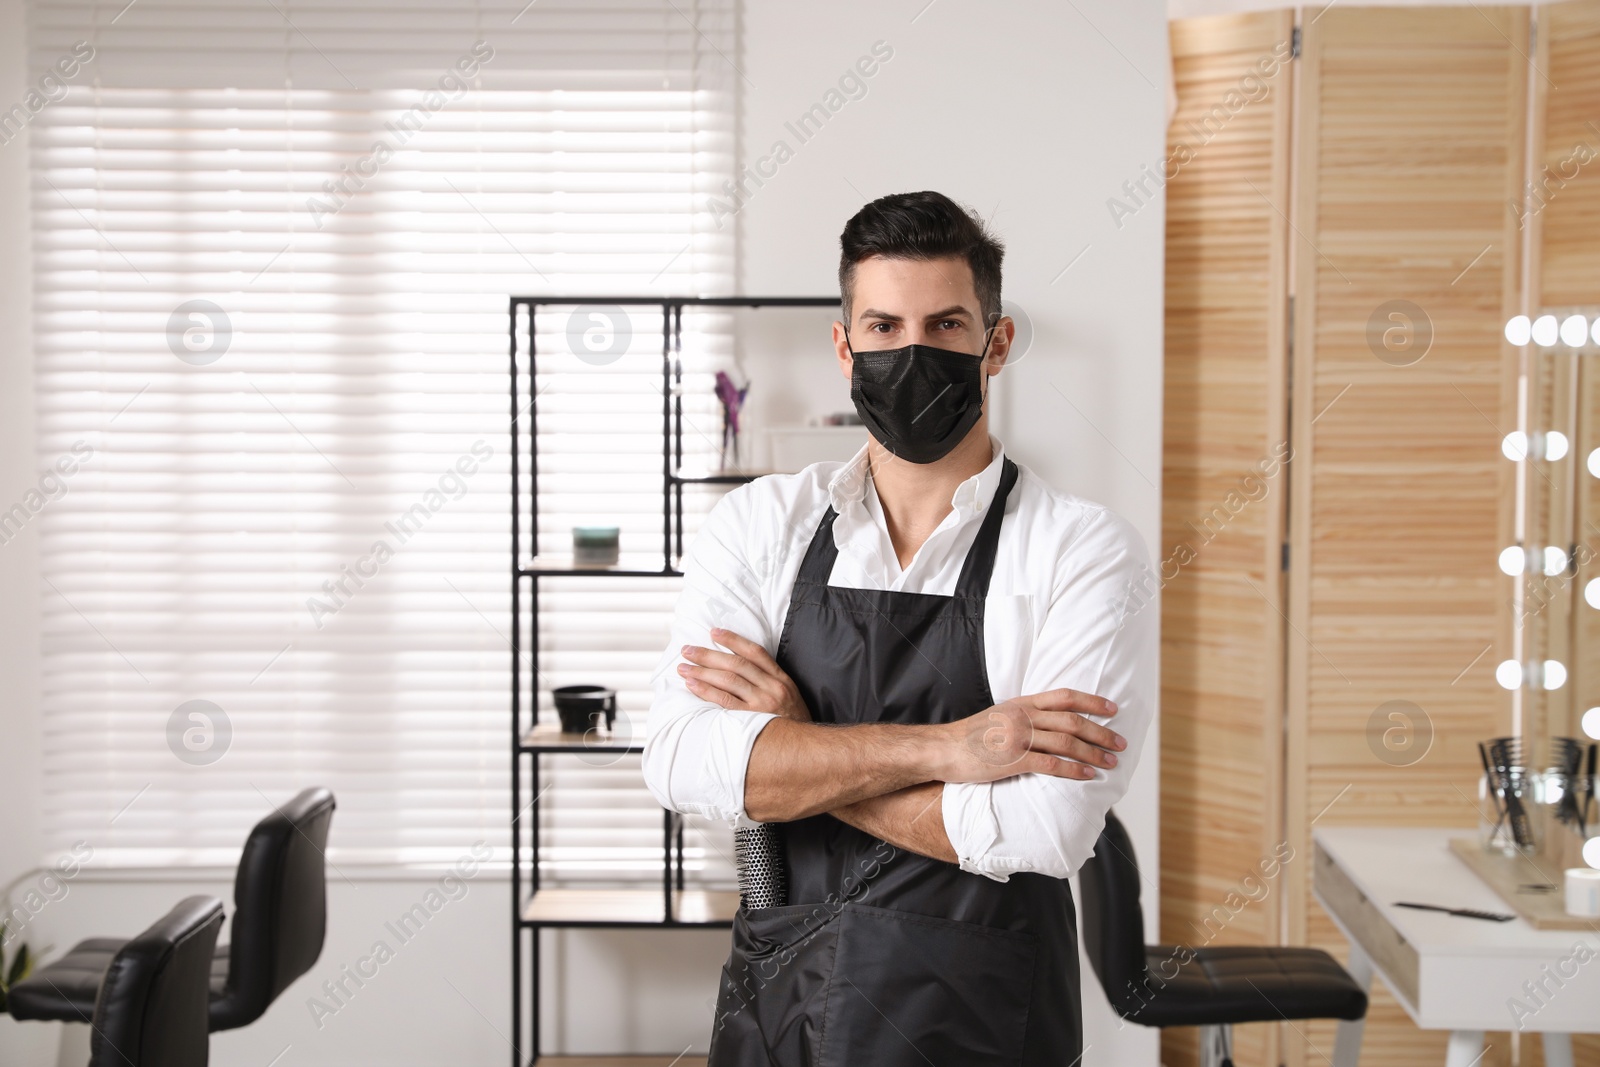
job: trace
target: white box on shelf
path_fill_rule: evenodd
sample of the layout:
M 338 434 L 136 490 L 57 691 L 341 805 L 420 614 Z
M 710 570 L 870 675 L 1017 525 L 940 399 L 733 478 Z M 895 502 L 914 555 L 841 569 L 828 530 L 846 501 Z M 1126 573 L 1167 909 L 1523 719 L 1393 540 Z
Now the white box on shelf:
M 771 470 L 783 472 L 795 472 L 815 462 L 831 460 L 850 460 L 866 441 L 866 428 L 858 426 L 802 426 L 773 428 L 766 431 Z

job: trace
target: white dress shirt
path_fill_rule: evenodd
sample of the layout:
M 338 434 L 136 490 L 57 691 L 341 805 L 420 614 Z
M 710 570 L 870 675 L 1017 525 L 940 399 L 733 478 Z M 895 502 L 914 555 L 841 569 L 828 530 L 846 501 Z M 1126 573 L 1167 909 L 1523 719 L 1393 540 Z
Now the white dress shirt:
M 1103 506 L 1053 489 L 1019 464 L 1019 476 L 1008 498 L 985 610 L 983 652 L 995 701 L 1066 687 L 1107 697 L 1119 710 L 1104 722 L 1128 740 L 1117 766 L 1085 781 L 1029 773 L 992 783 L 946 784 L 941 804 L 945 829 L 962 868 L 1001 881 L 1021 870 L 1068 878 L 1091 855 L 1108 809 L 1124 795 L 1154 713 L 1157 619 L 1154 603 L 1129 592 L 1150 582 L 1149 556 L 1141 537 L 1126 520 Z M 861 449 L 851 461 L 816 463 L 795 474 L 766 476 L 731 491 L 710 511 L 684 562 L 685 583 L 677 602 L 668 646 L 655 675 L 642 770 L 651 793 L 668 809 L 746 825 L 743 785 L 751 747 L 773 714 L 721 708 L 690 693 L 677 669 L 683 644 L 714 647 L 709 632 L 715 625 L 742 635 L 776 653 L 802 557 L 828 505 L 838 512 L 832 533 L 839 551 L 829 585 L 949 596 L 1001 478 L 1001 443 L 991 435 L 992 462 L 955 488 L 951 510 L 902 571 Z

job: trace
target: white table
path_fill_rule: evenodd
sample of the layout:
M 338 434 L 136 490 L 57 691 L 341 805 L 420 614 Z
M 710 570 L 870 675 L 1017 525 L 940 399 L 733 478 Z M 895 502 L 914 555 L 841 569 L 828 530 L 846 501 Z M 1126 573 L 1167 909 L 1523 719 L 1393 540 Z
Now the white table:
M 1469 1067 L 1482 1057 L 1485 1031 L 1540 1031 L 1546 1067 L 1572 1067 L 1571 1033 L 1600 1033 L 1600 923 L 1595 930 L 1536 930 L 1521 919 L 1500 923 L 1394 907 L 1399 900 L 1499 912 L 1514 911 L 1448 848 L 1450 838 L 1472 835 L 1472 830 L 1337 827 L 1314 830 L 1313 885 L 1316 898 L 1351 944 L 1349 971 L 1367 988 L 1378 974 L 1419 1028 L 1450 1030 L 1446 1067 Z M 1357 1063 L 1363 1022 L 1340 1022 L 1333 1061 L 1339 1067 L 1352 1067 Z M 1573 949 L 1581 944 L 1594 956 L 1578 963 Z

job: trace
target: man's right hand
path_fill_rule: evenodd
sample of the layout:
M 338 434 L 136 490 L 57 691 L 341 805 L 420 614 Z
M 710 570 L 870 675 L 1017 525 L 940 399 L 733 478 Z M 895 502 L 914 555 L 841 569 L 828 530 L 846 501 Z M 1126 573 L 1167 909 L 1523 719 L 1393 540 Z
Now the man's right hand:
M 1031 772 L 1082 780 L 1095 778 L 1095 769 L 1116 766 L 1115 751 L 1127 747 L 1123 737 L 1085 716 L 1109 717 L 1116 713 L 1115 704 L 1098 696 L 1062 688 L 1003 701 L 969 717 L 938 726 L 938 744 L 934 767 L 936 780 L 947 782 L 989 782 Z

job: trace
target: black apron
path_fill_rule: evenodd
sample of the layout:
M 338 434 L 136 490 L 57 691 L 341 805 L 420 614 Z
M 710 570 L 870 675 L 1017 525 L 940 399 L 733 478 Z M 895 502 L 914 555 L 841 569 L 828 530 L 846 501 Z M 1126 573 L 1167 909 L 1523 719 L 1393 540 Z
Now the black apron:
M 782 826 L 788 868 L 789 905 L 737 912 L 730 959 L 723 973 L 708 1067 L 979 1067 L 1005 1065 L 1068 1067 L 1081 1055 L 1081 1032 L 1075 914 L 1068 881 L 1033 873 L 1013 874 L 1005 884 L 889 845 L 824 813 Z M 1017 466 L 1007 458 L 999 486 L 965 561 L 953 597 L 828 586 L 836 554 L 831 506 L 822 518 L 801 565 L 775 660 L 793 678 L 817 723 L 939 723 L 965 718 L 994 704 L 986 670 L 983 630 L 985 602 L 1008 494 L 1017 480 Z M 941 817 L 937 804 L 924 817 Z

